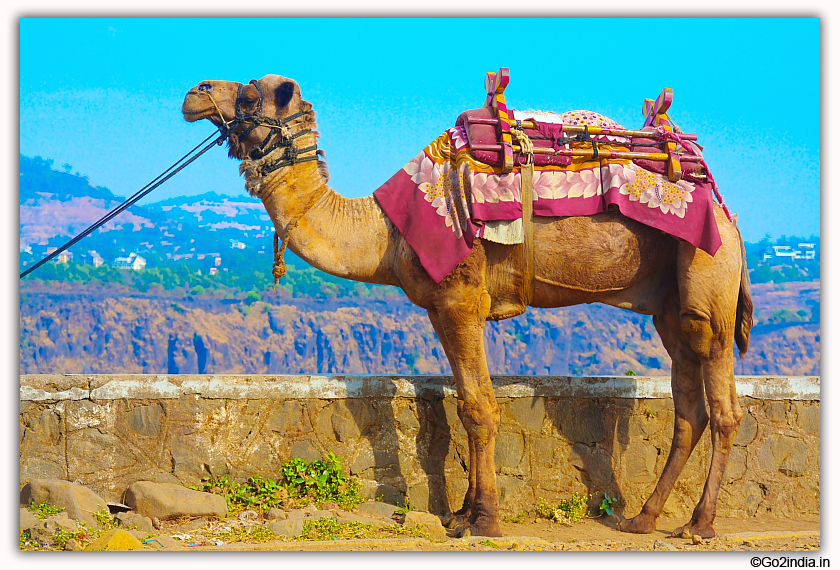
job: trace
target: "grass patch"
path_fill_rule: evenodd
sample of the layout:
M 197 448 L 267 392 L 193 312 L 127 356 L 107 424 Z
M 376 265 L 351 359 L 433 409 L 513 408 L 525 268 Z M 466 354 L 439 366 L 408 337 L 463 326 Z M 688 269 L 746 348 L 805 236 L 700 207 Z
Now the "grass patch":
M 370 524 L 358 522 L 341 522 L 334 518 L 330 517 L 325 517 L 310 521 L 304 522 L 302 534 L 295 536 L 295 540 L 310 541 L 340 540 L 366 538 L 370 536 L 374 526 Z
M 296 536 L 293 540 L 312 541 L 359 539 L 367 538 L 376 539 L 398 537 L 405 537 L 430 539 L 429 533 L 421 528 L 410 528 L 397 524 L 387 524 L 375 530 L 372 524 L 353 521 L 343 522 L 331 517 L 325 517 L 304 523 L 302 534 Z
M 281 467 L 281 476 L 277 479 L 256 475 L 241 483 L 231 481 L 226 475 L 216 480 L 206 478 L 192 489 L 219 494 L 225 498 L 230 512 L 234 514 L 246 509 L 253 509 L 264 512 L 272 508 L 280 508 L 289 509 L 303 507 L 311 502 L 320 506 L 326 502 L 332 502 L 345 509 L 350 510 L 366 500 L 360 495 L 358 482 L 353 478 L 345 475 L 341 464 L 342 458 L 329 452 L 324 460 L 308 461 L 300 458 L 284 463 Z
M 46 502 L 36 504 L 33 500 L 27 508 L 40 520 L 42 520 L 50 516 L 52 516 L 64 511 L 64 508 L 52 505 Z
M 264 525 L 254 525 L 246 527 L 234 527 L 229 530 L 216 531 L 209 533 L 205 531 L 204 535 L 210 538 L 218 539 L 227 543 L 244 542 L 252 543 L 254 542 L 258 543 L 271 541 L 277 538 L 273 531 L 268 527 Z
M 552 505 L 542 498 L 537 508 L 537 515 L 543 518 L 562 524 L 569 525 L 579 523 L 586 515 L 588 511 L 588 501 L 592 495 L 581 495 L 575 492 L 570 498 L 561 500 L 557 505 Z

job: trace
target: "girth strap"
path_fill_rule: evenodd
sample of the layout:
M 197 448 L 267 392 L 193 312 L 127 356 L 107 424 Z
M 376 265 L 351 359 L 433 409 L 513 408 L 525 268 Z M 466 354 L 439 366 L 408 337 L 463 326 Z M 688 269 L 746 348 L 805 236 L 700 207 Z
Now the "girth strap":
M 533 208 L 533 158 L 529 163 L 521 167 L 521 194 L 523 234 L 522 257 L 523 281 L 522 302 L 527 307 L 533 301 L 535 292 L 535 268 Z

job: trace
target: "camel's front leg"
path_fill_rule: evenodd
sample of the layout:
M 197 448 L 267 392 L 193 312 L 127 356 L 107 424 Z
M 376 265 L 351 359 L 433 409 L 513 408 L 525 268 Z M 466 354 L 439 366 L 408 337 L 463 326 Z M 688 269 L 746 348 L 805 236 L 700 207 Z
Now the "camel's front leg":
M 444 525 L 450 527 L 462 527 L 469 524 L 470 519 L 472 515 L 472 507 L 475 500 L 476 480 L 476 467 L 475 448 L 470 438 L 469 443 L 468 488 L 463 501 L 462 507 L 454 513 L 448 512 L 444 518 Z M 454 356 L 449 347 L 437 314 L 435 310 L 429 310 L 428 314 L 433 327 L 440 341 L 449 362 L 453 362 Z
M 487 365 L 484 344 L 484 325 L 490 306 L 490 297 L 482 287 L 468 287 L 464 285 L 447 290 L 435 304 L 432 321 L 447 353 L 455 377 L 458 396 L 458 414 L 468 434 L 470 450 L 470 484 L 461 513 L 463 517 L 461 532 L 468 526 L 474 535 L 501 536 L 498 515 L 494 454 L 500 414 Z

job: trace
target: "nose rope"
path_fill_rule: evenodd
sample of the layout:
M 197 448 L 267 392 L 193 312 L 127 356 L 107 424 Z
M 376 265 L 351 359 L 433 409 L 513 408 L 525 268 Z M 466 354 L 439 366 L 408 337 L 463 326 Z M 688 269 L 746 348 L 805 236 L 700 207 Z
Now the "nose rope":
M 221 121 L 224 125 L 226 129 L 230 126 L 230 122 L 225 120 L 221 111 L 219 107 L 212 96 L 209 91 L 201 91 L 200 89 L 199 94 L 204 94 L 208 96 L 220 118 Z

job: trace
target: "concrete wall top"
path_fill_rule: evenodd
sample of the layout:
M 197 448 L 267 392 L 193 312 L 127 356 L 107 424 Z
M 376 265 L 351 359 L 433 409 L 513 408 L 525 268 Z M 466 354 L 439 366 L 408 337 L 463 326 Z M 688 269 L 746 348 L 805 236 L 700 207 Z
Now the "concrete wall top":
M 70 400 L 160 399 L 179 398 L 184 395 L 195 395 L 205 398 L 232 399 L 334 399 L 384 397 L 395 398 L 419 398 L 455 396 L 455 386 L 452 376 L 386 376 L 222 375 L 166 375 L 134 374 L 96 375 L 72 374 L 63 375 L 20 375 L 20 400 L 32 402 Z M 670 377 L 620 376 L 586 377 L 548 376 L 492 376 L 497 397 L 519 398 L 523 397 L 640 398 L 671 399 Z M 736 381 L 738 396 L 769 400 L 820 400 L 820 377 L 737 376 Z

